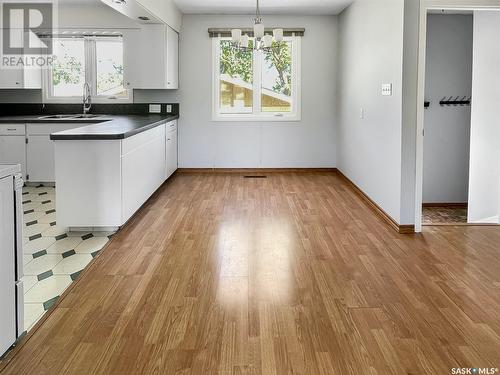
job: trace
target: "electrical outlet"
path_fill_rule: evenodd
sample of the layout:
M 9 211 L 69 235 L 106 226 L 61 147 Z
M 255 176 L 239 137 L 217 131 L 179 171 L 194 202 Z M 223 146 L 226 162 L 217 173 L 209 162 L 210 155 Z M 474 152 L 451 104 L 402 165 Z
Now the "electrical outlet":
M 365 112 L 364 108 L 360 108 L 360 115 L 359 115 L 362 120 L 365 118 Z
M 150 104 L 149 107 L 149 112 L 152 113 L 161 113 L 161 104 Z
M 392 96 L 392 84 L 390 83 L 386 83 L 388 84 L 382 84 L 382 96 Z
M 172 113 L 172 105 L 167 105 L 166 108 L 166 112 L 168 113 Z

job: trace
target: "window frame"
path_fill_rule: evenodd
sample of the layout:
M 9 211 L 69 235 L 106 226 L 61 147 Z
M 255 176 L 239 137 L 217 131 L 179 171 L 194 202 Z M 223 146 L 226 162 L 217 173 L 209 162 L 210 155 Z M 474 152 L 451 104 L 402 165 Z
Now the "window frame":
M 212 67 L 213 76 L 212 85 L 212 121 L 219 122 L 294 122 L 301 121 L 301 37 L 295 36 L 285 37 L 283 41 L 292 42 L 292 112 L 261 112 L 262 79 L 263 51 L 253 51 L 253 108 L 252 113 L 220 113 L 220 52 L 221 54 L 220 42 L 224 40 L 231 40 L 231 37 L 218 37 L 212 38 L 212 54 L 213 58 Z
M 132 89 L 126 89 L 127 95 L 123 97 L 97 95 L 97 66 L 96 45 L 97 37 L 100 40 L 114 40 L 114 38 L 123 38 L 122 36 L 87 36 L 83 35 L 73 36 L 66 36 L 62 35 L 53 38 L 62 39 L 84 39 L 85 71 L 85 82 L 89 83 L 91 87 L 91 93 L 92 103 L 100 104 L 107 103 L 133 103 Z M 83 99 L 83 84 L 82 87 L 82 94 L 78 96 L 54 96 L 53 91 L 52 67 L 44 67 L 42 70 L 42 94 L 44 103 L 82 103 Z

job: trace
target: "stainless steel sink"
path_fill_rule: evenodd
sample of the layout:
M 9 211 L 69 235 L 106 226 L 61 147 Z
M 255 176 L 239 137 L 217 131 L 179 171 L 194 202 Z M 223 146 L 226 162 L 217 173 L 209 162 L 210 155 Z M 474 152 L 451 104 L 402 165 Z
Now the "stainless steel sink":
M 48 115 L 39 117 L 39 119 L 46 119 L 48 120 L 53 119 L 62 120 L 83 119 L 92 119 L 96 118 L 103 117 L 103 115 L 91 114 L 59 114 L 55 115 Z
M 40 119 L 69 119 L 74 118 L 74 115 L 69 115 L 63 114 L 65 115 L 52 115 L 42 116 L 38 118 Z
M 78 115 L 74 115 L 73 118 L 78 119 L 90 119 L 94 118 L 103 117 L 103 115 L 89 114 L 80 114 Z

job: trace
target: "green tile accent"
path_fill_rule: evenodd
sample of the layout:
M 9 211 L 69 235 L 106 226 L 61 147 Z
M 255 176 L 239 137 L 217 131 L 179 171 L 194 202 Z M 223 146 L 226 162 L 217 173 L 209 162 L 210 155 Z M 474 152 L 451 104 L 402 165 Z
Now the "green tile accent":
M 27 210 L 22 213 L 26 214 L 29 214 L 34 212 L 34 209 L 29 209 L 31 210 Z
M 63 253 L 62 254 L 63 258 L 66 258 L 75 254 L 76 254 L 75 250 L 70 250 L 68 251 L 67 251 Z
M 38 275 L 37 274 L 38 281 L 41 281 L 52 276 L 53 276 L 53 274 L 52 270 L 51 270 L 44 272 Z
M 26 223 L 26 226 L 30 226 L 38 223 L 38 221 L 36 220 L 29 222 Z
M 49 193 L 45 192 L 40 193 L 37 195 L 41 196 L 46 195 Z
M 58 300 L 59 296 L 56 296 L 43 303 L 44 309 L 46 311 L 50 309 L 55 303 Z
M 86 240 L 94 237 L 95 236 L 91 233 L 87 233 L 89 234 L 86 234 L 81 237 L 83 239 L 81 240 Z
M 56 224 L 56 222 L 52 222 L 51 221 L 50 226 L 55 226 Z
M 92 253 L 91 254 L 92 257 L 94 258 L 99 254 L 100 250 L 96 251 Z
M 56 241 L 63 239 L 68 237 L 69 236 L 65 233 L 57 236 L 55 236 Z
M 82 270 L 78 271 L 70 275 L 70 276 L 73 282 L 74 281 L 77 279 L 81 272 L 81 271 Z
M 47 254 L 47 251 L 46 250 L 43 250 L 36 252 L 32 254 L 33 258 L 34 259 L 35 259 L 42 256 Z
M 41 202 L 43 203 L 41 204 L 47 204 L 51 202 L 51 200 L 46 200 Z
M 48 216 L 48 214 L 54 213 L 57 211 L 54 209 L 52 209 L 45 212 Z
M 37 234 L 29 237 L 29 241 L 33 241 L 34 240 L 42 237 L 41 233 L 39 234 Z
M 24 201 L 21 203 L 25 204 L 30 203 L 33 201 L 29 200 Z

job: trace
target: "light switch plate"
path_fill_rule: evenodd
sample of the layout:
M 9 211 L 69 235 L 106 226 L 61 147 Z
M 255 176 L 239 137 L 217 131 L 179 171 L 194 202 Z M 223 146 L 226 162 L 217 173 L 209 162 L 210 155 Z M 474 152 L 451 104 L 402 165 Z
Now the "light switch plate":
M 161 104 L 150 104 L 149 107 L 149 112 L 152 113 L 161 113 Z
M 390 83 L 385 83 L 387 84 L 382 84 L 382 96 L 392 96 L 392 84 Z
M 166 108 L 166 112 L 168 113 L 172 113 L 172 105 L 167 105 Z

